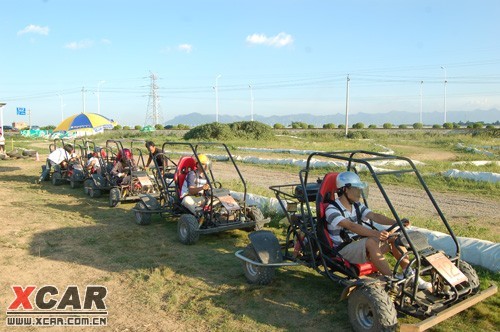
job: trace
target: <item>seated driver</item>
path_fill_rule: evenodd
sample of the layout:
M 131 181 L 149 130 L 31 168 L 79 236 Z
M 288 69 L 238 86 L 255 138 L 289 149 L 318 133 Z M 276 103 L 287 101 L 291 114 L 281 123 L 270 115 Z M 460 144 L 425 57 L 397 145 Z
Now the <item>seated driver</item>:
M 397 248 L 394 243 L 394 239 L 390 237 L 391 233 L 385 230 L 374 230 L 368 226 L 370 220 L 383 225 L 394 225 L 396 221 L 378 213 L 373 212 L 360 201 L 362 191 L 367 188 L 367 184 L 361 181 L 358 175 L 352 172 L 341 172 L 336 180 L 338 198 L 327 206 L 325 213 L 329 235 L 336 246 L 341 246 L 339 253 L 343 258 L 352 263 L 359 264 L 371 261 L 383 275 L 392 276 L 392 271 L 384 256 L 390 250 L 396 259 L 402 258 L 402 254 L 399 250 L 405 252 L 405 248 Z M 431 288 L 431 283 L 418 278 L 418 289 L 427 289 Z M 406 257 L 401 262 L 402 269 L 406 269 L 410 263 Z M 408 268 L 410 275 L 414 272 Z M 355 235 L 360 239 L 354 240 Z M 401 274 L 396 276 L 402 278 Z M 358 212 L 361 217 L 358 219 Z M 405 226 L 409 225 L 408 221 Z
M 138 171 L 130 149 L 124 148 L 117 156 L 117 160 L 114 166 L 111 171 L 111 175 L 118 178 L 117 184 L 122 185 L 126 185 L 131 182 L 131 178 L 130 171 Z
M 205 173 L 201 170 L 203 169 L 206 173 L 208 166 L 210 162 L 208 157 L 202 153 L 198 155 L 199 162 L 196 169 L 188 172 L 184 181 L 183 185 L 181 189 L 181 204 L 189 210 L 192 214 L 196 215 L 196 208 L 201 206 L 205 201 L 204 197 L 202 197 L 204 190 L 211 189 L 205 177 Z

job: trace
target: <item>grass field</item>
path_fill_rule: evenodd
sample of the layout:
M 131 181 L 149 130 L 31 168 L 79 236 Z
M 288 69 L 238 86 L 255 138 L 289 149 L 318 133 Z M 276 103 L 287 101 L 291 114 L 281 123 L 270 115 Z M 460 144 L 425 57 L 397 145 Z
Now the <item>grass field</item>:
M 184 246 L 177 241 L 176 218 L 156 216 L 150 226 L 137 226 L 130 210 L 134 204 L 122 204 L 115 208 L 109 208 L 107 198 L 93 199 L 85 195 L 82 189 L 72 189 L 66 185 L 54 187 L 50 183 L 34 184 L 42 163 L 29 159 L 13 160 L 0 160 L 0 207 L 2 226 L 0 233 L 0 263 L 2 270 L 0 277 L 0 330 L 12 330 L 5 326 L 5 309 L 15 299 L 11 285 L 54 285 L 63 291 L 68 285 L 102 285 L 107 287 L 108 326 L 102 330 L 119 331 L 345 331 L 350 329 L 347 319 L 347 302 L 338 300 L 343 289 L 306 267 L 278 269 L 274 282 L 267 287 L 253 286 L 246 283 L 240 263 L 234 256 L 234 252 L 248 244 L 247 232 L 234 231 L 202 237 L 195 246 Z M 429 172 L 446 169 L 454 161 L 481 159 L 498 160 L 498 149 L 496 157 L 476 156 L 456 148 L 456 142 L 463 141 L 475 146 L 498 145 L 497 139 L 481 139 L 468 136 L 452 137 L 443 136 L 413 140 L 406 137 L 387 137 L 374 142 L 363 140 L 346 140 L 336 143 L 335 149 L 375 148 L 381 144 L 405 156 L 411 156 L 429 164 Z M 500 331 L 500 296 L 496 295 L 437 326 L 431 331 Z M 465 210 L 480 211 L 499 199 L 499 186 L 441 179 L 429 180 L 431 189 L 447 194 L 460 196 L 473 190 L 476 201 Z M 332 150 L 329 138 L 305 135 L 297 139 L 282 135 L 272 142 L 229 142 L 235 149 L 240 146 Z M 456 225 L 463 234 L 496 240 L 500 219 L 495 215 L 483 225 L 477 225 L 477 213 L 465 214 L 458 210 L 460 223 Z M 14 147 L 34 148 L 42 152 L 41 160 L 45 160 L 48 142 L 15 137 Z M 478 267 L 482 288 L 500 281 L 499 275 Z M 265 193 L 266 182 L 253 182 L 251 175 L 247 180 L 251 188 Z M 293 166 L 274 168 L 287 177 L 298 172 Z M 180 139 L 174 136 L 155 136 L 155 142 Z M 255 167 L 255 173 L 251 173 L 250 166 L 241 165 L 253 175 L 272 167 Z M 483 166 L 491 172 L 499 172 L 498 166 Z M 271 228 L 280 238 L 283 234 L 283 228 Z M 400 322 L 411 322 L 411 318 L 401 317 Z M 418 222 L 425 223 L 427 219 L 422 217 Z M 36 330 L 32 327 L 18 330 Z M 87 330 L 73 327 L 69 330 Z

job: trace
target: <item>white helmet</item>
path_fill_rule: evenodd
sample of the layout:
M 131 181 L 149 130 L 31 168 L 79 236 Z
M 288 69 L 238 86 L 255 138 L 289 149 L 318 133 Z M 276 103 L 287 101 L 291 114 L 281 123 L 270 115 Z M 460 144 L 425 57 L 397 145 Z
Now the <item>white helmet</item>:
M 338 174 L 336 181 L 337 188 L 340 189 L 344 187 L 354 187 L 359 188 L 363 190 L 367 188 L 368 187 L 367 183 L 361 181 L 359 177 L 356 173 L 348 171 Z

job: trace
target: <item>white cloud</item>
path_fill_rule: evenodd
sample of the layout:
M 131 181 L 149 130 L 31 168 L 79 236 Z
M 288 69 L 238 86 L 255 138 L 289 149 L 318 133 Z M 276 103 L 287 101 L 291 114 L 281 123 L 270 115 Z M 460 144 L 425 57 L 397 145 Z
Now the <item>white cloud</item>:
M 112 42 L 108 39 L 104 38 L 102 38 L 100 42 L 102 43 L 100 44 L 106 45 L 110 45 L 111 43 Z
M 178 46 L 178 50 L 183 51 L 187 53 L 191 53 L 193 47 L 191 46 L 193 45 L 187 44 L 181 44 Z
M 30 24 L 23 29 L 17 32 L 17 35 L 22 35 L 28 33 L 33 33 L 43 35 L 48 35 L 49 31 L 49 28 L 47 27 L 43 27 L 31 24 Z
M 86 39 L 76 42 L 71 42 L 65 45 L 64 47 L 69 49 L 74 50 L 89 48 L 93 46 L 94 44 L 95 43 L 91 40 Z
M 254 34 L 247 36 L 246 40 L 249 44 L 268 45 L 268 46 L 281 47 L 292 44 L 294 40 L 292 36 L 283 32 L 276 34 L 278 35 L 268 37 L 264 34 Z

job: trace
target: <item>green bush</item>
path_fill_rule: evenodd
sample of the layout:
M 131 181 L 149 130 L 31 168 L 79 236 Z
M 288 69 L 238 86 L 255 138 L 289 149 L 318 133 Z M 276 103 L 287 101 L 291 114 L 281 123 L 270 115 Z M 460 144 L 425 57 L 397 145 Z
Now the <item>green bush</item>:
M 121 125 L 117 125 L 113 127 L 113 130 L 121 130 L 122 128 L 122 126 Z
M 414 129 L 421 129 L 423 128 L 423 124 L 420 122 L 416 122 L 418 123 L 414 123 L 413 126 Z
M 285 128 L 284 125 L 283 125 L 279 123 L 275 123 L 273 126 L 274 129 L 281 129 Z
M 371 124 L 367 127 L 370 129 L 376 129 L 377 127 L 377 125 L 373 124 Z
M 269 139 L 273 137 L 272 128 L 266 124 L 256 121 L 244 121 L 240 122 L 230 123 L 229 126 L 235 136 L 240 138 L 257 139 L 255 140 L 265 139 Z
M 129 126 L 123 126 L 123 130 L 129 130 L 132 128 Z
M 306 129 L 308 128 L 308 124 L 303 122 L 292 122 L 291 127 L 294 129 Z
M 477 129 L 483 128 L 484 124 L 481 122 L 477 122 L 473 124 L 472 127 L 472 128 Z
M 384 129 L 390 129 L 394 126 L 390 123 L 384 123 L 383 126 Z
M 335 129 L 335 124 L 333 123 L 328 123 L 323 125 L 323 129 Z
M 339 124 L 338 127 L 338 129 L 345 129 L 345 125 L 343 124 Z
M 316 127 L 312 124 L 309 124 L 308 127 L 308 129 L 313 129 Z
M 141 130 L 142 128 L 143 127 L 139 125 L 135 125 L 134 128 L 136 130 Z
M 165 127 L 161 124 L 157 124 L 153 127 L 157 130 L 163 130 L 164 128 Z
M 447 122 L 443 124 L 443 128 L 448 129 L 453 129 L 453 123 Z
M 347 138 L 352 139 L 365 139 L 369 138 L 369 135 L 367 131 L 351 131 L 347 133 Z
M 205 140 L 209 140 L 213 139 L 218 140 L 226 140 L 234 137 L 234 135 L 229 126 L 230 125 L 216 122 L 205 124 L 193 128 L 184 135 L 184 139 L 188 140 L 190 139 Z
M 434 129 L 439 129 L 443 127 L 439 124 L 435 124 L 431 127 Z
M 352 125 L 353 130 L 354 129 L 363 129 L 365 125 L 364 124 L 364 123 L 359 122 Z
M 407 129 L 408 126 L 405 124 L 401 124 L 397 127 L 400 129 Z

